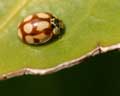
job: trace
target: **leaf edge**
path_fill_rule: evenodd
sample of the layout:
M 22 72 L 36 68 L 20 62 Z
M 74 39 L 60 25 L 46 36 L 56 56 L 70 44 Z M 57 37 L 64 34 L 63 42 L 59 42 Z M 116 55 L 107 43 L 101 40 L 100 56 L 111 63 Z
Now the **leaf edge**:
M 89 58 L 93 56 L 97 56 L 96 55 L 104 53 L 115 50 L 120 50 L 120 43 L 110 46 L 105 47 L 99 46 L 98 46 L 94 49 L 88 53 L 78 58 L 74 59 L 70 61 L 65 62 L 58 65 L 57 66 L 45 69 L 39 69 L 25 68 L 19 70 L 14 72 L 9 72 L 11 73 L 4 74 L 0 76 L 0 80 L 5 80 L 15 77 L 26 75 L 42 75 L 40 76 L 44 75 L 51 74 L 67 68 L 69 68 L 79 64 L 88 58 Z

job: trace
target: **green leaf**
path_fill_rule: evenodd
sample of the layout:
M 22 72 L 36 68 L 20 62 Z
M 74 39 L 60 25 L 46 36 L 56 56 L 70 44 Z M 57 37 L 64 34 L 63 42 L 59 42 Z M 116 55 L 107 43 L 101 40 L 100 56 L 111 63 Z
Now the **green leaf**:
M 67 61 L 75 60 L 73 59 L 80 61 L 77 58 L 84 56 L 87 57 L 86 53 L 90 52 L 96 48 L 99 48 L 96 46 L 110 46 L 116 44 L 118 44 L 120 40 L 120 18 L 119 20 L 120 14 L 120 0 L 9 0 L 11 1 L 5 0 L 0 0 L 0 22 L 1 20 L 0 27 L 0 75 L 9 73 L 10 72 L 14 72 L 18 70 L 26 68 L 38 69 L 55 68 L 53 67 L 58 66 L 58 71 L 59 69 L 59 64 L 67 64 L 63 62 L 68 62 L 68 67 L 72 63 Z M 60 39 L 50 43 L 43 46 L 33 46 L 27 45 L 23 43 L 18 39 L 17 34 L 17 26 L 21 20 L 25 17 L 31 14 L 38 12 L 45 12 L 49 12 L 55 15 L 59 18 L 64 22 L 66 28 L 65 33 Z M 111 47 L 106 47 L 109 49 Z M 66 66 L 62 66 L 63 68 Z

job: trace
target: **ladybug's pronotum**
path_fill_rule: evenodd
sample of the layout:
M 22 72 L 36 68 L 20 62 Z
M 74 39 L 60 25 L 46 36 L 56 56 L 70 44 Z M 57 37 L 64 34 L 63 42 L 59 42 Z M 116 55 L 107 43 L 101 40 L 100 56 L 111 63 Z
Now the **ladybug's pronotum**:
M 24 42 L 28 44 L 41 44 L 45 43 L 50 40 L 54 37 L 59 35 L 60 34 L 62 29 L 63 29 L 63 25 L 62 21 L 57 18 L 51 14 L 46 12 L 40 12 L 42 13 L 38 13 L 31 15 L 28 16 L 19 24 L 18 29 L 18 35 L 20 39 Z

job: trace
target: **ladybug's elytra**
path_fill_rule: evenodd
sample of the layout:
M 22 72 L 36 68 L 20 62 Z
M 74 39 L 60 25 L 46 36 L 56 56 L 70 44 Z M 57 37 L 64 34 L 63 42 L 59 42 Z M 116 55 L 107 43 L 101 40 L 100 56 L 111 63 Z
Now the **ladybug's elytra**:
M 45 43 L 50 40 L 55 36 L 58 36 L 61 32 L 61 31 L 63 28 L 64 27 L 62 21 L 57 18 L 51 14 L 46 12 L 40 12 L 42 13 L 38 13 L 31 15 L 28 16 L 19 24 L 18 29 L 18 35 L 20 39 L 24 42 L 28 44 L 41 44 Z

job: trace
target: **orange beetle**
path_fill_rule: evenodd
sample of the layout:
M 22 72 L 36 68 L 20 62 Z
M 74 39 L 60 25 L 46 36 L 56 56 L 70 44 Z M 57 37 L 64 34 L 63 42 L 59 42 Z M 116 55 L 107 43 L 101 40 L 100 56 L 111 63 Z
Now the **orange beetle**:
M 57 18 L 51 14 L 46 12 L 40 12 L 42 13 L 38 13 L 31 15 L 28 16 L 19 24 L 18 29 L 18 35 L 20 39 L 24 42 L 28 44 L 42 44 L 47 42 L 51 40 L 54 36 L 58 36 L 61 32 L 62 28 L 63 30 L 63 25 L 62 21 Z

